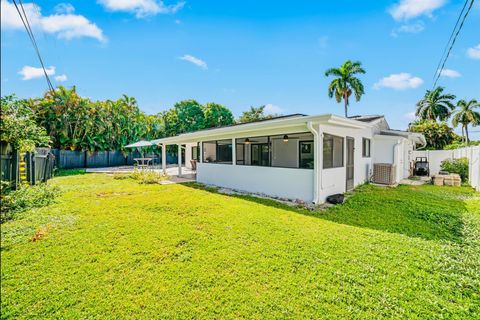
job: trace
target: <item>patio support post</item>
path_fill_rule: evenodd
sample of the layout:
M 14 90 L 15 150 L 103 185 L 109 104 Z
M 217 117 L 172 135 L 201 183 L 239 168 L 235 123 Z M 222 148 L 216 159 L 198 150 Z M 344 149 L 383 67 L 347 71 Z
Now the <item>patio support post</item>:
M 181 176 L 182 174 L 182 145 L 180 144 L 178 144 L 178 176 Z
M 201 163 L 203 163 L 203 144 L 200 140 L 199 144 L 199 148 L 200 152 L 199 153 L 199 157 L 198 161 Z
M 166 163 L 167 161 L 166 156 L 167 158 L 166 151 L 166 147 L 167 147 L 165 143 L 163 144 L 162 145 L 162 170 L 165 175 L 166 173 Z
M 236 140 L 234 137 L 232 140 L 232 165 L 236 165 Z

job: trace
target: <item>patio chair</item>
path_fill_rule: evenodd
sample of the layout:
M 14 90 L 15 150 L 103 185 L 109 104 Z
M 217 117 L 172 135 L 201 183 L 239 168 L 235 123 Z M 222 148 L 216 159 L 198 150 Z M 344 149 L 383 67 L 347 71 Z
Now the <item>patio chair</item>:
M 191 160 L 190 163 L 191 163 L 192 171 L 195 171 L 196 173 L 197 167 L 197 161 L 195 160 Z

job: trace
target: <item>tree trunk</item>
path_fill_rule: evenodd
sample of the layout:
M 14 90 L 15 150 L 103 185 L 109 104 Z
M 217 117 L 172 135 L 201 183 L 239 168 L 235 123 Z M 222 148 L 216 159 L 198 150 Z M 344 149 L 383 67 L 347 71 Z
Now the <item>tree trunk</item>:
M 464 129 L 464 125 L 462 125 L 462 142 L 465 142 L 465 136 Z
M 345 116 L 347 119 L 348 115 L 348 95 L 346 92 L 344 95 L 344 108 Z
M 465 125 L 466 138 L 466 142 L 468 145 L 469 141 L 468 126 L 469 125 Z

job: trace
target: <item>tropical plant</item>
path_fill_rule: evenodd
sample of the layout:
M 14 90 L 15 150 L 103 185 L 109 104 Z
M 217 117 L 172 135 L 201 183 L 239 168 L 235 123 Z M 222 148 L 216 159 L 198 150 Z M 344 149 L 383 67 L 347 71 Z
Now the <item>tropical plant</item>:
M 350 96 L 354 93 L 356 101 L 359 101 L 364 93 L 364 87 L 360 79 L 354 76 L 357 74 L 365 74 L 366 71 L 361 67 L 361 62 L 355 61 L 347 60 L 338 68 L 330 68 L 325 72 L 325 76 L 335 76 L 336 78 L 329 83 L 328 92 L 329 99 L 334 97 L 339 104 L 343 98 L 345 117 L 348 117 L 348 108 L 350 100 Z
M 456 140 L 458 136 L 454 133 L 452 128 L 448 126 L 445 122 L 437 122 L 434 120 L 421 120 L 410 124 L 409 131 L 422 133 L 425 137 L 427 144 L 425 147 L 426 149 L 435 150 L 442 150 L 445 146 L 450 144 Z
M 208 103 L 203 106 L 204 120 L 204 124 L 205 128 L 219 127 L 222 126 L 234 124 L 235 121 L 232 113 L 229 109 L 222 105 L 215 103 Z
M 273 115 L 267 115 L 264 113 L 265 105 L 264 106 L 256 107 L 251 106 L 249 110 L 243 112 L 238 121 L 240 123 L 244 123 L 256 121 L 261 120 L 268 119 L 273 117 Z
M 192 99 L 193 100 L 186 100 L 178 102 L 174 105 L 178 120 L 178 133 L 193 132 L 204 128 L 204 115 L 201 104 L 200 105 L 197 101 Z
M 450 173 L 454 173 L 459 174 L 463 182 L 467 181 L 468 177 L 469 167 L 469 162 L 468 158 L 464 157 L 465 158 L 451 159 L 447 159 L 441 162 L 441 170 L 446 171 Z
M 424 97 L 419 101 L 417 103 L 416 116 L 421 120 L 435 120 L 446 121 L 450 117 L 451 113 L 455 108 L 453 101 L 456 97 L 455 95 L 443 93 L 444 89 L 443 87 L 438 87 L 432 90 L 427 90 Z
M 452 122 L 453 126 L 457 127 L 460 123 L 462 127 L 462 136 L 464 142 L 469 143 L 468 125 L 476 126 L 480 124 L 480 113 L 473 109 L 480 107 L 480 103 L 477 100 L 473 99 L 469 101 L 463 100 L 459 100 L 457 103 L 457 110 L 453 113 Z
M 9 144 L 16 150 L 31 151 L 36 147 L 45 147 L 50 145 L 50 139 L 44 127 L 36 125 L 35 115 L 23 100 L 19 100 L 15 95 L 9 95 L 1 98 L 0 136 L 0 140 Z

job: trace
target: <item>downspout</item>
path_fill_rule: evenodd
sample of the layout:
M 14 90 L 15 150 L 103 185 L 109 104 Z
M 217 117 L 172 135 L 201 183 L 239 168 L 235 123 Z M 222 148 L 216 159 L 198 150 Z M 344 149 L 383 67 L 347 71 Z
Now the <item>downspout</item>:
M 397 160 L 399 152 L 398 151 L 399 148 L 401 143 L 402 143 L 401 140 L 397 140 L 397 143 L 394 145 L 393 150 L 393 163 L 395 166 L 395 171 L 396 169 L 395 176 L 396 182 L 401 180 L 398 174 L 399 172 L 399 162 L 397 166 Z M 400 169 L 403 170 L 403 168 Z
M 314 160 L 315 158 L 314 167 L 314 191 L 313 202 L 316 204 L 320 203 L 319 202 L 319 196 L 320 190 L 319 186 L 321 185 L 321 179 L 320 168 L 321 160 L 319 156 L 320 155 L 319 148 L 319 132 L 314 128 L 313 124 L 310 120 L 308 123 L 307 121 L 307 127 L 309 131 L 313 134 L 314 138 Z

